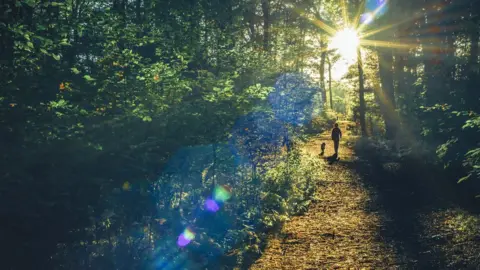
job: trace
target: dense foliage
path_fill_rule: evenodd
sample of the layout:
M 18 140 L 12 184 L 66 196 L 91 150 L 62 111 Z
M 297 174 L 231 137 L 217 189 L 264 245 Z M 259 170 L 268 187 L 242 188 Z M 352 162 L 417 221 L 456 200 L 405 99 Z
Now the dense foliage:
M 286 156 L 281 150 L 284 137 L 294 140 L 299 132 L 293 126 L 271 117 L 267 96 L 273 89 L 276 79 L 284 72 L 299 72 L 303 62 L 298 59 L 304 32 L 294 32 L 295 27 L 314 28 L 287 4 L 250 1 L 125 1 L 121 0 L 105 1 L 73 0 L 69 1 L 3 1 L 0 6 L 0 89 L 1 191 L 2 243 L 8 246 L 2 257 L 4 269 L 140 269 L 162 259 L 181 264 L 184 253 L 169 254 L 168 250 L 177 250 L 176 238 L 191 222 L 202 248 L 210 246 L 198 255 L 197 264 L 223 263 L 209 257 L 259 245 L 255 232 L 273 226 L 301 207 L 311 193 L 310 178 L 301 177 L 307 170 L 293 169 L 282 160 Z M 215 215 L 195 216 L 205 199 L 221 185 L 229 185 L 234 195 L 231 202 Z M 236 129 L 252 129 L 236 152 L 227 143 Z M 255 107 L 271 120 L 259 123 L 258 115 L 245 116 Z M 275 156 L 275 170 L 265 162 L 269 156 Z M 248 120 L 241 126 L 234 126 L 242 117 Z M 288 162 L 302 162 L 292 154 Z M 282 136 L 284 130 L 290 129 L 288 136 Z M 209 228 L 212 221 L 220 227 Z M 262 166 L 261 174 L 257 173 L 257 166 Z

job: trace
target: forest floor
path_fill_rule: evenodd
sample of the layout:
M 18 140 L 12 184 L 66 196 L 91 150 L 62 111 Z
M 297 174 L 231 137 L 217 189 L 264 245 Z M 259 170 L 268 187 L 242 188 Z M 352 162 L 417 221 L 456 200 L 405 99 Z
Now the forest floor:
M 250 269 L 332 269 L 336 268 L 417 269 L 480 269 L 480 214 L 464 209 L 440 194 L 429 194 L 424 196 L 414 179 L 399 181 L 393 177 L 389 179 L 373 169 L 368 160 L 363 160 L 357 156 L 353 149 L 356 140 L 354 136 L 344 136 L 339 151 L 340 160 L 332 163 L 326 159 L 333 154 L 333 144 L 327 132 L 310 140 L 302 146 L 302 155 L 312 155 L 324 160 L 321 165 L 322 179 L 318 179 L 315 198 L 309 209 L 304 215 L 294 217 L 284 225 L 281 231 L 271 236 L 261 257 L 252 265 Z M 319 155 L 321 142 L 326 142 L 327 146 L 324 157 Z

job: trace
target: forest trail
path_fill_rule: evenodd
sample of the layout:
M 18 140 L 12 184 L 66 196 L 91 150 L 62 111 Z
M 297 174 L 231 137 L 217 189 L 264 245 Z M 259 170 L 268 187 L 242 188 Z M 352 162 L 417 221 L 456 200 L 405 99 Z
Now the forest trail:
M 359 180 L 360 176 L 350 168 L 356 158 L 353 150 L 349 147 L 352 138 L 345 134 L 339 149 L 339 161 L 329 165 L 326 159 L 322 166 L 322 178 L 318 183 L 315 200 L 305 215 L 292 218 L 290 222 L 286 223 L 281 233 L 276 237 L 270 240 L 261 258 L 250 269 L 331 269 L 337 267 L 387 267 L 394 264 L 394 251 L 379 239 L 377 233 L 382 217 L 376 213 L 370 212 L 365 209 L 367 203 L 371 196 L 368 191 Z M 320 145 L 323 141 L 327 144 L 324 159 L 334 153 L 333 144 L 328 131 L 319 136 L 312 139 L 304 145 L 302 151 L 304 155 L 320 155 Z M 345 125 L 341 129 L 346 133 Z
M 425 196 L 418 199 L 415 194 L 426 194 L 425 191 L 419 192 L 398 179 L 386 177 L 370 169 L 368 161 L 358 158 L 352 148 L 357 138 L 346 133 L 341 141 L 339 153 L 340 160 L 331 164 L 325 159 L 334 153 L 329 131 L 313 138 L 301 146 L 303 155 L 313 155 L 323 159 L 320 169 L 322 177 L 317 180 L 317 188 L 314 200 L 309 209 L 304 215 L 294 217 L 284 225 L 281 231 L 270 238 L 261 257 L 252 265 L 251 269 L 350 269 L 403 269 L 407 268 L 434 269 L 476 267 L 480 265 L 478 241 L 480 219 L 478 215 L 469 213 L 448 202 L 443 196 L 438 200 L 432 200 L 425 204 L 421 201 Z M 325 155 L 320 157 L 320 145 L 323 141 L 327 144 Z M 344 124 L 341 130 L 347 133 Z M 460 220 L 470 220 L 468 224 Z

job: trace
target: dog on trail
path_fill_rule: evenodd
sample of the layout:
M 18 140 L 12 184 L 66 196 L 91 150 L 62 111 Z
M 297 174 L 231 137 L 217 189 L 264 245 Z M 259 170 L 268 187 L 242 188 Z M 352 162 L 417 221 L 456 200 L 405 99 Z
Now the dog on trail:
M 323 157 L 325 149 L 326 145 L 326 144 L 324 141 L 321 145 L 321 151 L 320 155 L 322 155 Z

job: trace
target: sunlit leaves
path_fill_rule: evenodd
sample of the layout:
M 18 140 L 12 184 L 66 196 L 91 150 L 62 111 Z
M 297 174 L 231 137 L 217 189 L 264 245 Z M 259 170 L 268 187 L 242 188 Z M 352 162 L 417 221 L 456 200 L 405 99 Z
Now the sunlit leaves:
M 62 39 L 59 44 L 63 46 L 71 46 L 71 45 L 68 41 L 67 39 Z
M 274 89 L 273 87 L 263 86 L 260 84 L 255 84 L 245 89 L 245 93 L 246 97 L 250 99 L 254 99 L 265 100 L 268 96 Z
M 461 183 L 465 181 L 470 179 L 472 175 L 473 174 L 468 174 L 468 175 L 463 177 L 458 180 L 458 183 Z
M 71 68 L 72 73 L 77 74 L 77 75 L 81 73 L 80 70 L 79 71 L 76 67 L 72 67 L 74 68 Z
M 475 128 L 480 130 L 480 116 L 475 116 L 477 117 L 473 117 L 473 118 L 466 121 L 462 128 L 465 129 L 471 129 Z M 474 114 L 470 114 L 468 115 L 472 115 Z
M 35 7 L 39 1 L 37 0 L 27 0 L 23 1 L 16 1 L 16 3 L 20 5 L 22 3 L 24 3 L 31 7 Z
M 425 112 L 440 111 L 446 111 L 450 110 L 452 106 L 448 104 L 436 104 L 433 106 L 428 106 L 430 107 L 424 106 L 419 107 L 425 111 Z
M 444 158 L 446 155 L 448 150 L 452 145 L 457 143 L 458 142 L 458 138 L 453 138 L 447 141 L 447 142 L 443 144 L 438 147 L 436 152 L 439 158 Z
M 149 116 L 145 116 L 141 119 L 145 122 L 151 122 L 152 120 L 153 119 Z
M 62 99 L 61 99 L 57 101 L 51 101 L 49 104 L 50 108 L 58 109 L 61 108 L 66 108 L 68 106 L 68 102 L 66 100 Z
M 87 81 L 92 82 L 96 80 L 89 75 L 84 75 L 83 78 Z

